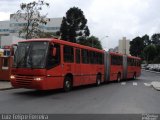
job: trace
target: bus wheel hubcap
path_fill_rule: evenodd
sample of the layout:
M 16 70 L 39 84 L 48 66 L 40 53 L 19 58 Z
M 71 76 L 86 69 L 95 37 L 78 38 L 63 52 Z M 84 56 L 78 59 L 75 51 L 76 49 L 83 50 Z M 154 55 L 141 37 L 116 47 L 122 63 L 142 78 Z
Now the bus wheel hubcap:
M 118 83 L 120 80 L 120 76 L 118 76 Z
M 100 85 L 101 81 L 98 77 L 97 81 L 97 85 Z
M 98 78 L 98 85 L 100 85 L 100 80 Z
M 66 87 L 69 88 L 70 86 L 70 82 L 68 81 L 66 81 Z
M 135 74 L 133 78 L 136 79 L 136 75 Z

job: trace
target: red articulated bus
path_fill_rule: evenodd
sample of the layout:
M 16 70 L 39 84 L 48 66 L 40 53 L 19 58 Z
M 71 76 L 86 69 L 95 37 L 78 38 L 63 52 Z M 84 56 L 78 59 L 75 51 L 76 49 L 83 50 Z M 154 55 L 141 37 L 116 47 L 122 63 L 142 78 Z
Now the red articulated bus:
M 139 77 L 141 73 L 141 59 L 137 57 L 124 55 L 119 53 L 109 52 L 105 52 L 105 64 L 104 62 L 105 70 L 105 81 L 112 81 L 116 80 L 119 81 L 123 79 L 132 79 L 130 78 L 136 79 L 136 77 Z
M 106 51 L 78 44 L 56 39 L 53 38 L 49 39 L 33 39 L 25 41 L 19 42 L 16 52 L 14 56 L 14 62 L 12 70 L 12 75 L 10 76 L 11 82 L 13 87 L 18 88 L 25 88 L 43 90 L 55 89 L 62 88 L 66 91 L 69 91 L 72 87 L 77 86 L 91 84 L 96 84 L 97 86 L 104 82 L 115 80 L 121 81 L 121 79 L 134 78 L 140 76 L 140 58 L 129 56 L 124 55 L 116 53 L 106 52 Z M 131 60 L 137 63 L 136 64 L 132 64 Z M 131 64 L 127 64 L 128 61 Z

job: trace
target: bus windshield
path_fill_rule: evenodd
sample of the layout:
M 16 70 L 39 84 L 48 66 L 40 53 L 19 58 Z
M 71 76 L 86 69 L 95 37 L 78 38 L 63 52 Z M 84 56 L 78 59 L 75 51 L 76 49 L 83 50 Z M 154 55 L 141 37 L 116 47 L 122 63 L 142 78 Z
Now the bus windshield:
M 15 54 L 14 58 L 14 62 L 13 67 L 20 68 L 44 68 L 45 66 L 45 62 L 46 58 L 45 60 L 47 54 L 48 46 L 49 43 L 47 42 L 42 42 L 36 41 L 38 42 L 22 42 L 18 43 L 18 47 Z

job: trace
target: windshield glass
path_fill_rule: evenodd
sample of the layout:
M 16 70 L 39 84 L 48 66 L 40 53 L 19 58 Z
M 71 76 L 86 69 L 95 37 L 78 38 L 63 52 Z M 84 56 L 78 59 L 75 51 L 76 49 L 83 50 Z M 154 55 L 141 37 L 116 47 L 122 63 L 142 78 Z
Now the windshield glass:
M 14 63 L 13 67 L 22 68 L 44 68 L 45 66 L 45 59 L 47 52 L 48 46 L 48 42 L 22 42 L 18 44 L 18 47 L 15 54 L 14 59 Z

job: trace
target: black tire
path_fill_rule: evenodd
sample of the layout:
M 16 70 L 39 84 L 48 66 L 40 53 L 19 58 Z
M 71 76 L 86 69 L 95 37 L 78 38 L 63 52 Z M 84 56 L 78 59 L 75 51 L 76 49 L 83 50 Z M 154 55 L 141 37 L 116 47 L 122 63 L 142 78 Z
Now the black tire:
M 121 74 L 119 72 L 117 76 L 117 81 L 120 82 L 121 80 Z
M 67 77 L 69 76 L 65 77 L 64 81 L 64 85 L 63 88 L 65 92 L 69 92 L 72 88 L 72 81 L 71 77 Z
M 100 86 L 101 82 L 101 75 L 97 75 L 96 82 L 96 86 Z
M 134 81 L 136 78 L 136 73 L 134 73 L 133 78 Z

